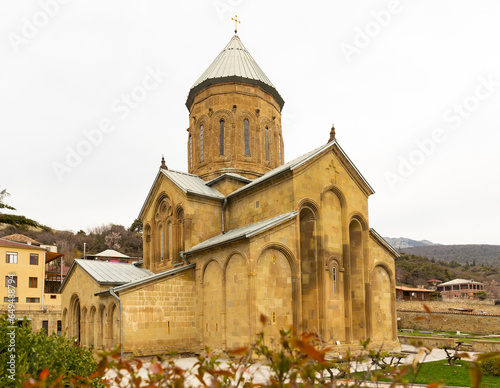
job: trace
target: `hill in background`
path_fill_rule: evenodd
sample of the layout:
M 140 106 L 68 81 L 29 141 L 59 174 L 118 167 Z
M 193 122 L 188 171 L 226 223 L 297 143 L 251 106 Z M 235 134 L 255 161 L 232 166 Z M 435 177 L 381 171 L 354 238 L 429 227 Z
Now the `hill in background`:
M 435 244 L 427 240 L 422 240 L 420 241 L 407 238 L 403 237 L 395 238 L 388 237 L 384 237 L 384 239 L 392 245 L 395 249 L 415 247 L 424 246 L 438 245 L 440 244 Z
M 430 246 L 420 246 L 397 249 L 412 256 L 413 255 L 424 256 L 437 261 L 453 262 L 454 261 L 461 264 L 467 264 L 486 265 L 496 267 L 500 267 L 500 245 L 432 245 Z
M 438 261 L 442 261 L 450 263 L 455 262 L 464 265 L 468 263 L 472 265 L 474 263 L 479 266 L 484 265 L 496 267 L 500 267 L 500 245 L 473 244 L 455 245 L 445 245 L 433 243 L 427 240 L 418 241 L 403 237 L 396 238 L 384 237 L 395 249 L 406 254 L 426 257 Z

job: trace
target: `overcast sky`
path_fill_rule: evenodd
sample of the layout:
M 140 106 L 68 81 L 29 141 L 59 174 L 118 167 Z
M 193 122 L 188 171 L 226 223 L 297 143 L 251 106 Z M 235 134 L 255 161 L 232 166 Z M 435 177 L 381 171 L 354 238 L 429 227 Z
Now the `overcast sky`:
M 0 129 L 0 187 L 11 192 L 7 202 L 21 214 L 54 228 L 79 231 L 111 222 L 129 226 L 139 213 L 164 154 L 168 167 L 187 172 L 187 142 L 188 112 L 184 104 L 190 88 L 233 36 L 235 13 L 240 21 L 238 36 L 285 100 L 282 121 L 286 162 L 326 142 L 333 122 L 340 144 L 376 192 L 369 200 L 370 225 L 384 236 L 423 239 L 445 244 L 500 244 L 498 220 L 500 213 L 500 130 L 500 2 L 496 0 L 307 1 L 215 0 L 178 1 L 128 0 L 28 0 L 0 2 Z

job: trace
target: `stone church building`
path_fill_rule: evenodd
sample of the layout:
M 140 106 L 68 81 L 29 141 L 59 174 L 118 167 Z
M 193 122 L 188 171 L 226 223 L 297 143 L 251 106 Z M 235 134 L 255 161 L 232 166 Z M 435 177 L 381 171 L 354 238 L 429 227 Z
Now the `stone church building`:
M 84 345 L 94 344 L 98 348 L 122 344 L 124 353 L 151 354 L 171 349 L 183 352 L 200 352 L 206 345 L 213 349 L 225 350 L 249 344 L 261 329 L 260 313 L 268 317 L 265 333 L 277 337 L 281 328 L 294 327 L 300 331 L 315 331 L 336 343 L 339 351 L 356 348 L 359 339 L 371 338 L 374 343 L 390 348 L 398 348 L 396 324 L 394 259 L 399 254 L 368 224 L 368 198 L 374 191 L 339 145 L 333 127 L 328 142 L 285 164 L 281 116 L 284 100 L 236 35 L 190 89 L 186 103 L 189 113 L 188 144 L 188 173 L 170 170 L 163 161 L 138 217 L 143 221 L 144 255 L 142 265 L 75 260 L 62 287 L 63 326 Z

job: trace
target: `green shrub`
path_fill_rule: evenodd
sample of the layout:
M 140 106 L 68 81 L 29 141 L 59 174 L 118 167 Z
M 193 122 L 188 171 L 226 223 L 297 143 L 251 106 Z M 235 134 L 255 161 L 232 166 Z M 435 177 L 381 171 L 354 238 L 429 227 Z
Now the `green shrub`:
M 495 376 L 500 376 L 500 356 L 497 352 L 496 356 L 487 357 L 489 356 L 487 354 L 485 358 L 486 359 L 479 361 L 479 365 L 483 373 L 488 375 Z
M 0 387 L 20 387 L 29 375 L 38 376 L 43 370 L 48 369 L 50 373 L 46 381 L 49 383 L 59 376 L 63 385 L 73 376 L 82 376 L 87 377 L 97 370 L 97 364 L 93 357 L 93 350 L 75 346 L 72 340 L 54 333 L 47 335 L 42 331 L 34 332 L 28 324 L 12 328 L 6 314 L 0 318 L 0 366 Z M 5 366 L 11 358 L 11 354 L 15 354 L 15 375 L 11 374 Z M 15 332 L 15 343 L 14 347 L 10 346 L 11 337 L 14 336 L 11 332 Z

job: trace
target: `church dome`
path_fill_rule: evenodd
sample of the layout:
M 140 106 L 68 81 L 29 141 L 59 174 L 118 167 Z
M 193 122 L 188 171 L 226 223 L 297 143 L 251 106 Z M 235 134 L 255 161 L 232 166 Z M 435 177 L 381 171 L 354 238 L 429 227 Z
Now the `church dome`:
M 283 164 L 284 150 L 281 123 L 281 113 L 284 102 L 274 86 L 244 46 L 236 34 L 222 51 L 190 89 L 186 105 L 189 111 L 188 146 L 188 172 L 208 181 L 222 175 L 235 174 L 250 179 L 254 179 Z
M 218 56 L 193 85 L 190 90 L 186 103 L 189 110 L 197 93 L 211 85 L 228 82 L 239 81 L 259 86 L 272 95 L 282 110 L 284 101 L 272 83 L 253 58 L 243 44 L 237 35 L 234 35 L 230 41 Z

